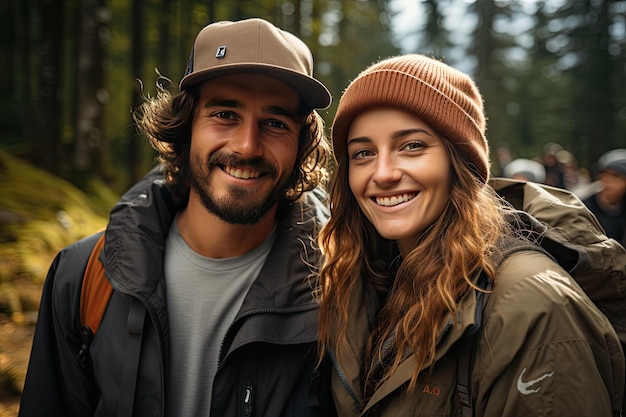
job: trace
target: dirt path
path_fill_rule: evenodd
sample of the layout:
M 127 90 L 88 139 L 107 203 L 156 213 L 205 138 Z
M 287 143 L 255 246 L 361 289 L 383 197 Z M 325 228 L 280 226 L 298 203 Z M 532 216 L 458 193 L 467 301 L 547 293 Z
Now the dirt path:
M 23 386 L 25 374 L 28 363 L 34 330 L 35 327 L 33 323 L 27 324 L 18 324 L 8 318 L 6 315 L 0 314 L 0 417 L 13 417 L 17 416 L 19 405 L 20 394 Z

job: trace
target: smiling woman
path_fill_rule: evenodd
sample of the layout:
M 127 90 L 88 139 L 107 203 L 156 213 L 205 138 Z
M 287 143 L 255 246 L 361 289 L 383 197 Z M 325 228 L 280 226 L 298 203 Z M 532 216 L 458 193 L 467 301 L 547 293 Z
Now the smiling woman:
M 349 184 L 352 192 L 365 216 L 384 238 L 397 241 L 402 254 L 407 255 L 420 234 L 442 213 L 447 203 L 450 185 L 450 161 L 441 136 L 427 124 L 408 111 L 387 107 L 366 109 L 353 120 L 348 133 Z
M 624 359 L 615 330 L 568 273 L 548 255 L 538 250 L 529 236 L 540 240 L 540 232 L 523 221 L 529 214 L 517 212 L 488 186 L 489 170 L 488 147 L 482 97 L 470 77 L 440 61 L 420 55 L 405 55 L 384 60 L 364 70 L 347 88 L 341 97 L 332 127 L 332 140 L 337 162 L 331 185 L 331 218 L 318 237 L 325 260 L 320 270 L 320 352 L 329 354 L 336 371 L 332 376 L 332 389 L 340 416 L 480 415 L 487 417 L 542 416 L 548 406 L 555 415 L 619 416 L 623 387 Z M 476 365 L 469 376 L 470 393 L 456 389 L 466 354 Z M 468 350 L 464 340 L 475 340 Z

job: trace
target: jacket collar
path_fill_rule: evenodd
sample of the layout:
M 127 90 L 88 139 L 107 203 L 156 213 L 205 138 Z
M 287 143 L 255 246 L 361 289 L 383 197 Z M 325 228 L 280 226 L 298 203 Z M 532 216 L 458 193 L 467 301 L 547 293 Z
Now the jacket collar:
M 363 389 L 360 378 L 360 368 L 363 358 L 363 351 L 368 337 L 371 320 L 372 309 L 367 307 L 375 296 L 365 288 L 360 279 L 355 288 L 355 293 L 359 296 L 351 298 L 349 314 L 351 321 L 348 326 L 347 339 L 347 346 L 345 350 L 335 347 L 342 371 L 347 382 L 359 399 L 362 399 Z M 477 311 L 477 291 L 469 291 L 459 303 L 459 309 L 456 317 L 450 313 L 440 322 L 439 341 L 434 358 L 420 369 L 423 371 L 442 358 L 450 349 L 467 332 L 471 332 L 476 326 L 478 314 L 483 313 Z M 408 382 L 416 365 L 414 355 L 408 355 L 400 364 L 397 371 L 387 380 L 383 383 L 366 404 L 360 404 L 363 415 L 381 400 Z
M 166 329 L 165 294 L 163 279 L 163 265 L 165 245 L 169 228 L 176 214 L 182 207 L 177 206 L 164 180 L 162 167 L 156 167 L 126 193 L 112 210 L 106 232 L 104 252 L 106 273 L 112 285 L 117 291 L 140 298 Z M 250 310 L 270 307 L 283 308 L 312 303 L 312 289 L 307 280 L 312 278 L 312 266 L 317 263 L 319 255 L 313 240 L 323 223 L 328 219 L 329 213 L 325 203 L 326 195 L 324 191 L 317 189 L 303 195 L 300 200 L 288 206 L 278 225 L 276 242 L 260 275 L 241 308 Z

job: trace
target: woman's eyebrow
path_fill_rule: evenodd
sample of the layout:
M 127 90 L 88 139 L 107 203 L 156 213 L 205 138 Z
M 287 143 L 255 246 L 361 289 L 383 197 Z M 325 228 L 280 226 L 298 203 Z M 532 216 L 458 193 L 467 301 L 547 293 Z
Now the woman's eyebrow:
M 346 146 L 350 146 L 351 144 L 355 144 L 370 143 L 371 141 L 371 139 L 367 137 L 363 136 L 359 137 L 357 137 L 349 139 Z
M 393 132 L 391 136 L 391 140 L 396 140 L 407 136 L 414 133 L 423 133 L 433 137 L 433 134 L 427 130 L 420 128 L 411 128 L 409 129 L 404 129 Z M 347 143 L 347 147 L 348 146 L 353 143 L 366 143 L 371 142 L 371 139 L 365 136 L 360 136 L 362 137 L 357 137 L 349 139 Z
M 415 133 L 423 133 L 433 137 L 432 133 L 422 128 L 411 128 L 409 129 L 404 129 L 396 131 L 392 134 L 391 138 L 394 140 Z

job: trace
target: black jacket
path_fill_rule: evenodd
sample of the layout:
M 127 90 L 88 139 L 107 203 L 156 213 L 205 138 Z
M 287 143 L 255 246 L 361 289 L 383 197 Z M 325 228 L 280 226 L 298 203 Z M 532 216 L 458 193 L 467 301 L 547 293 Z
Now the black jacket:
M 62 250 L 52 264 L 45 283 L 19 415 L 23 417 L 38 416 L 115 416 L 118 407 L 123 366 L 126 355 L 127 321 L 132 298 L 138 299 L 147 311 L 134 400 L 134 416 L 164 416 L 164 401 L 168 380 L 169 338 L 163 272 L 164 246 L 171 221 L 178 210 L 164 184 L 161 172 L 154 170 L 124 195 L 112 211 L 106 231 L 105 246 L 100 256 L 114 291 L 99 329 L 89 347 L 91 366 L 82 369 L 75 359 L 82 343 L 79 313 L 80 290 L 84 271 L 94 237 L 82 240 Z M 326 367 L 315 370 L 318 307 L 312 296 L 312 266 L 318 262 L 319 254 L 312 239 L 329 215 L 317 192 L 311 192 L 289 207 L 279 223 L 276 241 L 261 272 L 247 294 L 240 311 L 222 343 L 221 357 L 213 389 L 211 416 L 300 417 L 333 415 Z
M 614 213 L 606 212 L 598 203 L 597 194 L 594 194 L 583 200 L 583 202 L 587 207 L 596 217 L 604 229 L 608 237 L 613 238 L 626 247 L 626 198 L 623 199 L 621 210 Z

